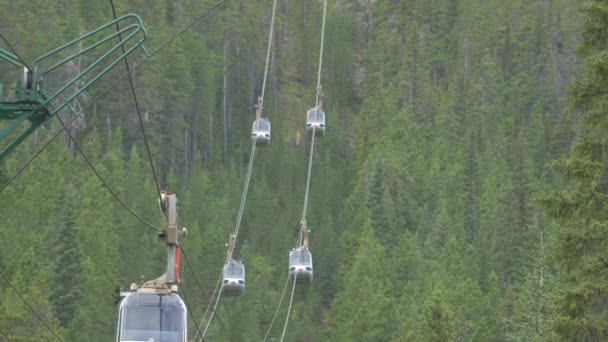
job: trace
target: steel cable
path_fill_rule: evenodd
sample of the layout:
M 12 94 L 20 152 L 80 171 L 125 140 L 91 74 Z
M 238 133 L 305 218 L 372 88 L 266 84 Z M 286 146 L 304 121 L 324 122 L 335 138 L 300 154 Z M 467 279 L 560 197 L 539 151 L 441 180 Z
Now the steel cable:
M 307 224 L 306 217 L 307 213 L 310 184 L 315 143 L 316 130 L 314 125 L 313 125 L 310 150 L 305 191 L 304 200 L 301 223 L 301 229 L 296 247 L 297 248 L 302 245 L 302 240 L 305 230 L 307 230 Z M 321 35 L 321 42 L 319 59 L 319 63 L 317 83 L 316 103 L 315 110 L 318 112 L 322 94 L 321 81 L 322 64 L 323 60 L 324 42 L 325 29 L 327 9 L 327 0 L 324 0 L 323 7 L 323 11 Z M 283 330 L 280 341 L 282 342 L 286 333 L 291 311 L 297 278 L 294 276 L 292 289 L 290 299 Z
M 162 196 L 159 183 L 159 179 L 156 173 L 152 156 L 147 136 L 142 117 L 141 112 L 134 85 L 133 78 L 131 74 L 129 65 L 126 54 L 124 45 L 121 43 L 121 47 L 123 54 L 123 58 L 125 65 L 133 98 L 137 113 L 148 157 L 151 169 L 158 195 L 159 199 L 159 203 L 162 203 Z M 116 12 L 113 0 L 110 1 L 112 12 L 114 18 L 117 31 L 120 32 L 119 22 L 118 24 Z M 119 33 L 118 37 L 120 42 L 122 42 L 122 35 Z M 164 215 L 168 219 L 166 212 L 163 211 Z
M 64 340 L 46 323 L 46 322 L 36 311 L 33 307 L 23 296 L 10 281 L 6 275 L 0 270 L 0 277 L 1 275 L 9 286 L 28 307 L 30 310 L 37 318 L 46 328 L 46 329 L 52 333 L 57 340 L 62 341 Z
M 180 246 L 181 252 L 184 257 L 185 260 L 188 267 L 189 268 L 198 287 L 207 300 L 208 304 L 211 304 L 211 301 L 196 275 L 188 257 L 183 246 Z M 226 327 L 223 322 L 218 315 L 218 320 L 220 324 L 230 337 L 231 338 L 233 337 L 232 336 L 230 332 Z M 195 339 L 197 337 L 200 331 L 200 326 L 201 325 L 197 326 L 197 331 L 195 335 Z M 195 323 L 199 320 L 194 320 Z M 203 340 L 204 342 L 204 337 Z
M 229 247 L 226 263 L 232 260 L 232 254 L 235 247 L 239 231 L 249 186 L 251 173 L 255 155 L 256 143 L 254 139 L 252 139 L 252 147 L 249 160 L 248 169 L 245 182 L 235 226 L 234 231 L 233 243 Z M 277 0 L 274 0 L 273 3 L 267 48 L 264 73 L 263 76 L 262 89 L 256 113 L 256 119 L 260 118 L 262 112 L 268 73 L 268 69 L 272 44 L 274 29 L 274 25 L 276 14 Z M 222 295 L 223 283 L 217 295 L 214 294 L 216 299 L 205 328 L 201 336 L 205 335 L 213 319 L 217 306 Z M 218 291 L 217 286 L 215 291 Z
M 0 36 L 5 43 L 13 53 L 19 60 L 28 70 L 32 70 L 29 66 L 24 60 L 16 51 L 4 35 L 0 32 Z

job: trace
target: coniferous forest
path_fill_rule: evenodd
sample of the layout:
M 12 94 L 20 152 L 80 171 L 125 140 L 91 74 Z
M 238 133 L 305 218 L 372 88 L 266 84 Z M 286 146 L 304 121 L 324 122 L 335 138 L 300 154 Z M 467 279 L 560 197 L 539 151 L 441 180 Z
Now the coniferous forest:
M 206 341 L 280 341 L 289 310 L 285 341 L 608 341 L 608 4 L 607 0 L 328 0 L 321 79 L 327 132 L 315 140 L 307 215 L 309 249 L 314 259 L 314 279 L 310 285 L 297 286 L 289 308 L 288 257 L 300 230 L 311 138 L 305 127 L 307 109 L 315 106 L 323 11 L 323 0 L 278 0 L 266 84 L 263 84 L 273 0 L 227 0 L 208 15 L 186 28 L 220 0 L 113 0 L 117 16 L 132 12 L 140 16 L 147 31 L 146 50 L 138 49 L 127 57 L 137 100 L 136 105 L 123 60 L 71 102 L 75 113 L 65 108 L 39 128 L 0 163 L 0 341 L 114 341 L 121 293 L 131 284 L 158 277 L 166 270 L 166 246 L 151 226 L 166 227 L 140 123 L 141 116 L 160 189 L 177 193 L 180 225 L 185 226 L 179 295 L 188 304 L 188 339 L 194 341 L 226 259 L 226 244 L 235 225 L 251 152 L 251 129 L 258 97 L 265 86 L 263 113 L 272 123 L 272 143 L 256 151 L 234 258 L 245 263 L 247 284 L 243 297 L 221 297 L 205 337 Z M 114 19 L 110 0 L 0 1 L 0 48 L 17 53 L 27 62 Z M 93 63 L 100 46 L 61 67 L 44 80 L 48 89 L 58 89 Z M 23 70 L 0 60 L 0 78 L 5 102 L 12 98 Z M 57 117 L 66 122 L 76 144 L 63 130 Z M 79 151 L 84 153 L 106 184 L 97 177 Z

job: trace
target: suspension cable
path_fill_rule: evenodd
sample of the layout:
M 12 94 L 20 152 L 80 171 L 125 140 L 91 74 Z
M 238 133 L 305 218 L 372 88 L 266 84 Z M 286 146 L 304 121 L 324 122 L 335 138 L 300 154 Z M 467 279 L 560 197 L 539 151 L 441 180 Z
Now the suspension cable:
M 189 306 L 186 294 L 182 286 L 181 297 L 182 299 L 187 309 Z M 193 312 L 193 310 L 187 310 L 188 313 L 190 317 L 194 322 L 198 321 L 195 316 Z M 204 340 L 203 342 L 205 342 Z M 187 332 L 186 333 L 187 335 Z
M 32 70 L 29 66 L 24 60 L 17 52 L 3 34 L 0 31 L 0 36 L 1 38 L 13 53 L 19 60 L 28 70 Z
M 296 275 L 293 278 L 293 283 L 290 297 L 288 309 L 285 322 L 280 340 L 282 342 L 284 338 L 286 333 L 292 306 L 295 290 L 297 279 Z
M 321 40 L 320 52 L 319 59 L 319 63 L 317 83 L 317 93 L 316 106 L 318 106 L 319 105 L 321 85 L 321 77 L 323 57 L 324 46 L 325 26 L 326 20 L 327 4 L 327 0 L 324 0 L 323 15 L 322 21 Z
M 310 150 L 305 191 L 300 232 L 296 248 L 299 248 L 302 244 L 302 239 L 305 239 L 304 244 L 308 245 L 307 236 L 308 232 L 306 216 L 307 212 L 310 183 L 312 171 L 312 165 L 314 152 L 316 131 L 315 126 L 313 125 Z M 321 42 L 319 60 L 315 111 L 320 110 L 319 106 L 322 105 L 322 98 L 321 77 L 323 57 L 324 43 L 325 28 L 327 8 L 327 0 L 324 0 L 323 5 L 323 11 L 321 37 Z M 294 276 L 292 289 L 287 313 L 280 341 L 282 342 L 286 333 L 291 311 L 294 296 L 297 277 Z
M 243 214 L 249 186 L 252 172 L 252 168 L 255 154 L 256 144 L 257 143 L 253 142 L 250 154 L 249 162 L 243 190 L 239 209 L 236 222 L 234 229 L 234 239 L 235 243 L 230 246 L 230 249 L 227 257 L 227 261 L 230 261 L 232 258 L 232 253 L 235 247 L 238 235 Z
M 123 58 L 125 65 L 133 98 L 137 113 L 145 145 L 146 150 L 155 184 L 158 194 L 159 199 L 159 203 L 162 203 L 162 196 L 158 178 L 155 169 L 153 160 L 150 149 L 146 132 L 144 125 L 138 100 L 134 85 L 133 78 L 131 74 L 129 65 L 126 54 L 124 45 L 121 43 L 121 47 L 123 54 Z M 118 22 L 115 8 L 113 0 L 110 1 L 111 6 L 116 28 L 119 33 L 118 36 L 120 42 L 122 42 L 122 36 L 120 33 L 120 27 Z M 168 219 L 167 213 L 163 211 L 164 215 Z
M 252 169 L 255 153 L 256 144 L 255 141 L 252 141 L 252 147 L 249 160 L 247 172 L 245 180 L 239 208 L 237 215 L 236 223 L 231 237 L 231 241 L 229 245 L 227 254 L 226 263 L 230 262 L 232 259 L 232 254 L 235 248 L 241 221 L 244 210 Z M 215 301 L 205 328 L 200 336 L 204 337 L 215 315 L 217 306 L 222 295 L 223 291 L 223 283 L 220 289 L 215 297 Z M 220 282 L 221 280 L 221 274 L 220 276 Z
M 233 234 L 231 238 L 231 242 L 228 248 L 227 258 L 226 262 L 230 262 L 232 259 L 232 255 L 236 244 L 246 200 L 255 155 L 256 143 L 252 138 L 252 146 L 250 154 L 249 162 L 240 205 Z M 262 112 L 268 73 L 268 69 L 272 44 L 274 29 L 274 25 L 276 14 L 277 0 L 273 0 L 273 4 L 267 49 L 263 78 L 261 95 L 258 99 L 258 103 L 256 111 L 256 119 L 260 119 Z M 223 284 L 222 284 L 217 295 L 215 295 L 215 301 L 205 328 L 201 336 L 205 335 L 214 317 L 215 312 L 223 291 Z
M 216 297 L 215 296 L 216 299 L 213 304 L 210 311 L 210 316 L 205 327 L 205 328 L 200 336 L 202 340 L 207 332 L 214 317 L 217 309 L 217 305 L 219 304 L 219 300 L 222 294 L 223 290 L 223 283 L 219 289 L 219 292 L 214 293 Z M 220 273 L 220 285 L 221 283 L 222 276 Z M 202 326 L 202 322 L 201 320 L 201 324 Z M 217 286 L 216 289 L 217 291 Z
M 133 211 L 117 194 L 110 186 L 97 170 L 91 161 L 84 152 L 82 148 L 76 139 L 69 130 L 61 118 L 58 115 L 57 118 L 74 145 L 89 167 L 101 182 L 102 184 L 119 203 L 135 217 L 149 227 L 157 231 L 161 231 L 163 230 L 150 223 Z
M 205 312 L 199 324 L 198 323 L 197 331 L 193 339 L 195 341 L 197 341 L 198 334 L 201 332 L 202 325 L 204 324 L 204 320 L 211 311 L 216 309 L 217 302 L 215 301 L 215 297 L 218 293 L 218 290 L 220 286 L 223 277 L 222 276 L 222 272 L 221 271 L 213 291 L 212 294 L 211 299 L 208 304 Z
M 196 284 L 204 296 L 206 300 L 209 305 L 211 304 L 211 301 L 203 287 L 200 282 L 194 270 L 186 253 L 185 254 L 184 246 L 180 246 L 181 252 L 185 259 L 186 263 L 192 274 Z M 218 313 L 218 320 L 220 324 L 222 327 L 230 337 L 232 340 L 232 336 L 230 332 L 226 327 L 223 322 L 220 318 Z M 195 337 L 196 338 L 200 332 L 200 327 L 202 326 L 198 325 Z M 199 320 L 194 320 L 195 323 Z M 204 342 L 204 337 L 203 340 Z
M 324 0 L 323 14 L 322 23 L 321 42 L 319 60 L 318 76 L 317 81 L 317 86 L 316 103 L 315 110 L 317 110 L 321 102 L 321 78 L 324 44 L 325 24 L 326 20 L 327 4 L 327 0 Z M 311 174 L 312 163 L 314 151 L 315 136 L 316 134 L 314 125 L 313 127 L 311 144 L 308 167 L 306 184 L 302 217 L 302 221 L 305 226 L 306 220 L 307 208 Z
M 301 221 L 301 225 L 302 225 L 301 229 L 306 229 L 307 224 L 306 219 L 308 204 L 310 185 L 312 170 L 313 157 L 314 153 L 315 141 L 316 130 L 314 126 L 313 126 L 310 149 L 309 153 L 309 157 L 306 182 L 304 198 L 302 216 Z
M 268 329 L 264 337 L 263 342 L 265 342 L 272 328 L 277 317 L 283 300 L 286 292 L 287 286 L 289 282 L 289 275 L 288 275 L 285 282 L 280 298 L 272 320 Z
M 271 21 L 268 41 L 267 46 L 267 50 L 263 80 L 261 96 L 263 100 L 265 94 L 266 82 L 267 78 L 269 62 L 272 45 L 272 42 L 274 30 L 274 26 L 276 9 L 277 2 L 278 1 L 274 0 L 273 5 L 271 17 Z
M 11 288 L 25 304 L 41 323 L 45 326 L 48 331 L 52 333 L 57 340 L 62 341 L 64 340 L 47 324 L 47 323 L 36 311 L 33 307 L 23 296 L 10 281 L 6 275 L 0 269 L 0 276 L 2 276 L 6 282 Z

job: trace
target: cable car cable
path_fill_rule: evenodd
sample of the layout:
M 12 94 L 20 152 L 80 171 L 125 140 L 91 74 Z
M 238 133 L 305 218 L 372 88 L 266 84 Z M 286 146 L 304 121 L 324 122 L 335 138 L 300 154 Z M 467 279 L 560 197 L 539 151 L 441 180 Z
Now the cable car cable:
M 265 342 L 272 328 L 280 310 L 280 308 L 286 292 L 287 286 L 289 282 L 289 275 L 288 275 L 285 282 L 281 296 L 274 314 L 273 318 L 267 331 L 264 337 L 263 342 Z
M 228 263 L 232 257 L 232 254 L 235 247 L 246 200 L 254 158 L 255 156 L 256 142 L 252 140 L 252 147 L 249 160 L 248 169 L 241 199 L 241 201 L 234 230 L 234 242 L 229 248 L 227 259 Z M 256 111 L 256 119 L 260 118 L 262 112 L 267 80 L 269 63 L 273 37 L 276 14 L 277 0 L 274 0 L 272 9 L 271 20 L 267 45 L 267 50 L 261 95 L 258 99 L 258 107 Z M 222 284 L 217 295 L 206 326 L 201 336 L 205 335 L 213 319 L 217 306 L 222 295 L 223 284 Z
M 5 43 L 13 53 L 21 62 L 28 70 L 33 70 L 29 66 L 24 60 L 17 52 L 3 34 L 0 31 L 0 36 Z
M 189 307 L 184 289 L 182 286 L 181 297 L 186 307 Z M 192 320 L 195 322 L 197 322 L 198 321 L 195 316 L 193 312 L 193 310 L 187 310 L 191 320 Z
M 317 83 L 317 90 L 319 91 L 321 88 L 321 75 L 323 59 L 324 45 L 325 26 L 326 22 L 327 2 L 327 0 L 324 0 L 323 16 L 322 20 L 321 43 L 319 59 L 319 65 Z M 319 104 L 319 97 L 320 93 L 318 92 L 317 91 L 317 96 L 316 103 L 317 107 Z
M 276 8 L 277 1 L 275 0 L 273 2 L 273 4 L 269 36 L 267 46 L 267 52 L 266 57 L 264 74 L 261 95 L 262 99 L 264 98 L 268 71 L 269 62 L 272 44 L 274 25 L 275 20 Z
M 297 279 L 296 275 L 293 278 L 293 282 L 290 299 L 287 313 L 287 317 L 285 322 L 280 340 L 282 342 L 286 333 L 289 319 L 292 307 L 293 300 L 294 296 Z
M 38 151 L 36 151 L 34 155 L 14 174 L 0 189 L 0 193 L 1 193 L 21 174 L 29 165 L 32 162 L 61 134 L 64 130 L 63 128 L 59 128 L 54 134 Z M 68 121 L 66 125 L 68 127 L 77 119 L 82 115 L 78 114 Z
M 300 246 L 302 241 L 301 242 L 304 232 L 307 228 L 306 221 L 307 208 L 313 159 L 316 133 L 315 130 L 315 126 L 313 126 L 312 133 L 308 167 L 302 216 L 301 222 L 302 226 L 300 232 L 299 241 L 296 248 Z M 321 35 L 321 44 L 320 49 L 316 99 L 316 111 L 319 107 L 321 94 L 321 75 L 323 58 L 324 42 L 325 29 L 327 9 L 327 0 L 324 0 L 323 5 L 323 11 Z M 297 278 L 294 274 L 293 280 L 293 284 L 287 313 L 282 334 L 280 341 L 283 341 L 287 328 L 290 316 Z
M 194 337 L 194 341 L 196 341 L 197 336 L 198 338 L 198 333 L 204 322 L 205 317 L 210 313 L 210 310 L 214 310 L 215 309 L 214 305 L 215 301 L 214 299 L 217 293 L 218 293 L 218 289 L 222 281 L 223 277 L 223 272 L 220 272 L 220 274 L 217 282 L 212 293 L 211 299 L 207 306 L 207 308 L 199 324 L 197 329 L 197 333 Z
M 250 154 L 250 158 L 249 162 L 245 181 L 238 213 L 234 231 L 234 237 L 235 243 L 232 247 L 230 251 L 230 258 L 232 255 L 232 253 L 236 244 L 236 240 L 239 232 L 245 205 L 246 200 L 248 192 L 248 187 L 249 187 L 255 153 L 256 148 L 256 144 L 252 142 L 252 148 Z
M 162 203 L 162 198 L 161 191 L 158 178 L 155 169 L 154 164 L 149 145 L 147 136 L 142 117 L 140 108 L 135 89 L 134 84 L 126 54 L 124 45 L 121 44 L 121 48 L 123 53 L 123 58 L 125 65 L 133 98 L 137 113 L 143 138 L 151 168 L 160 203 Z M 118 24 L 116 12 L 113 0 L 110 1 L 112 12 L 114 18 L 117 31 L 120 32 L 119 22 Z M 120 42 L 122 42 L 122 35 L 119 32 L 118 36 Z M 162 211 L 167 219 L 168 218 L 166 212 Z
M 185 260 L 188 267 L 192 273 L 194 280 L 198 287 L 206 298 L 209 305 L 211 304 L 211 301 L 208 296 L 195 273 L 194 270 L 186 253 L 185 254 L 184 246 L 180 246 L 182 256 L 183 256 Z M 230 332 L 226 327 L 223 322 L 220 318 L 218 313 L 218 321 L 222 327 L 227 333 L 230 337 L 232 340 L 232 336 Z M 197 326 L 197 331 L 195 337 L 199 334 L 200 330 L 200 326 L 201 325 Z M 197 323 L 198 320 L 193 321 Z
M 74 145 L 87 164 L 93 172 L 102 183 L 102 184 L 119 203 L 128 211 L 135 217 L 145 224 L 149 227 L 159 232 L 163 230 L 154 225 L 145 220 L 145 219 L 137 214 L 121 199 L 120 199 L 116 193 L 110 186 L 107 182 L 100 174 L 87 156 L 78 142 L 67 128 L 62 119 L 58 115 L 57 118 L 67 134 L 74 144 Z
M 49 331 L 53 334 L 56 339 L 63 342 L 63 340 L 46 322 L 34 309 L 32 306 L 15 287 L 10 281 L 6 275 L 0 269 L 0 276 L 2 276 L 11 289 L 15 292 L 37 318 L 46 328 Z
M 240 204 L 235 226 L 234 231 L 234 244 L 231 245 L 227 258 L 227 262 L 231 260 L 233 251 L 236 244 L 236 239 L 237 239 L 243 214 L 251 176 L 253 163 L 255 155 L 256 144 L 252 141 L 252 148 L 250 154 L 249 162 Z M 211 315 L 203 332 L 201 336 L 205 335 L 214 317 L 216 310 L 217 306 L 222 295 L 222 290 L 221 287 L 214 304 L 210 314 Z

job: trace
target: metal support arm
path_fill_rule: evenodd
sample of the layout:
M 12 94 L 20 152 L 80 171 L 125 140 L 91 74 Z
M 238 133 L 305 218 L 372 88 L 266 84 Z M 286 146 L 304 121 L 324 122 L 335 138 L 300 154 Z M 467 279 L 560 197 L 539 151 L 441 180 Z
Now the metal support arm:
M 141 18 L 134 14 L 127 14 L 42 55 L 34 61 L 34 70 L 27 69 L 15 55 L 0 48 L 0 59 L 24 69 L 24 79 L 17 82 L 14 99 L 5 101 L 0 91 L 0 120 L 8 120 L 12 121 L 0 133 L 0 161 L 46 121 L 66 107 L 94 83 L 106 74 L 118 63 L 140 47 L 147 53 L 143 44 L 147 36 Z M 122 34 L 126 35 L 125 39 L 111 46 L 87 67 L 51 94 L 48 94 L 44 86 L 44 78 L 50 73 L 85 54 L 117 38 Z M 82 43 L 86 40 L 98 35 L 105 35 L 96 42 L 65 57 L 58 56 L 63 52 Z M 30 126 L 20 133 L 16 130 L 26 121 L 30 121 Z M 75 86 L 73 92 L 54 105 L 53 103 Z M 113 25 L 127 22 L 121 30 L 114 32 Z M 7 136 L 17 135 L 12 141 L 5 143 Z M 124 52 L 113 57 L 121 47 L 125 47 Z M 95 68 L 105 65 L 101 71 L 92 72 Z M 44 63 L 53 63 L 49 68 L 43 69 Z M 84 76 L 88 76 L 88 80 L 83 80 Z M 54 57 L 60 60 L 53 62 Z

